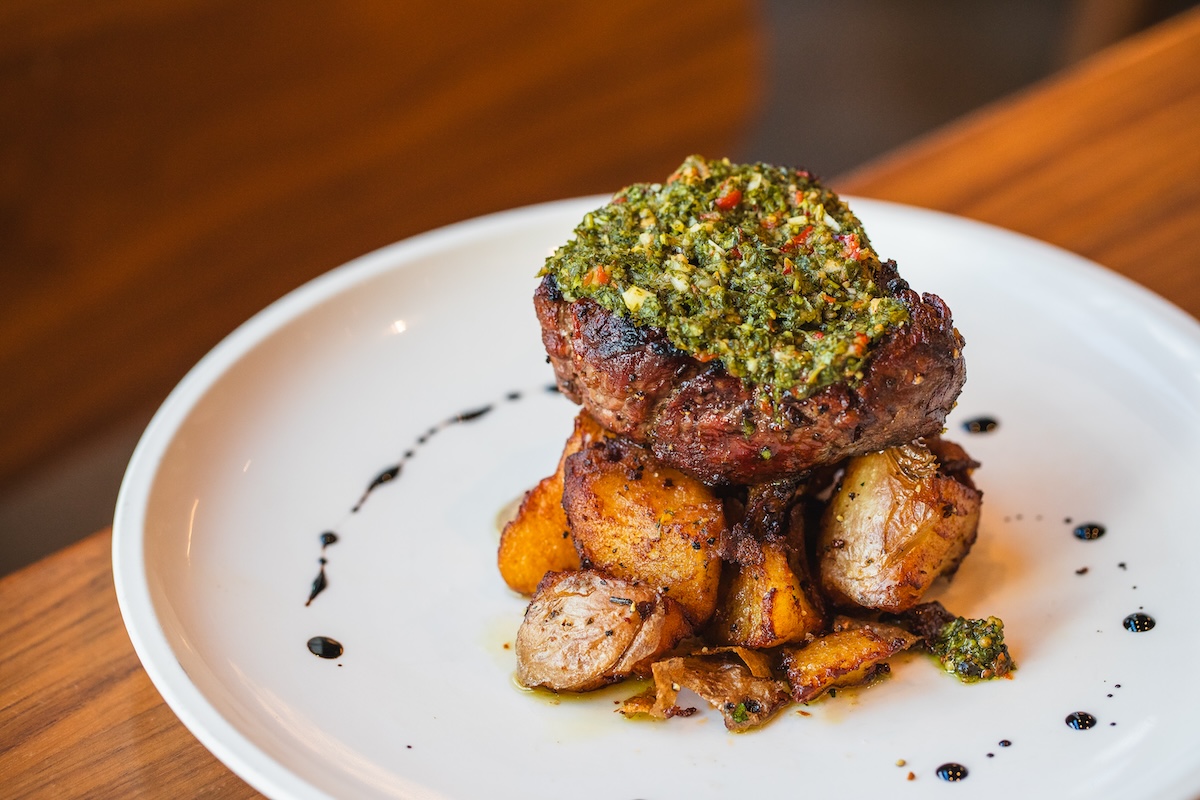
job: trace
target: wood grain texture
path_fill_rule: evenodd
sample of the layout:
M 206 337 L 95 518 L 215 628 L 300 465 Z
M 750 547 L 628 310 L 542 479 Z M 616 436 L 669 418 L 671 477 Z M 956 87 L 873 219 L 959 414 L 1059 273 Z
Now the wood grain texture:
M 0 310 L 0 485 L 79 438 L 160 401 L 193 363 L 239 323 L 292 288 L 353 257 L 421 231 L 491 211 L 569 196 L 613 190 L 633 180 L 666 175 L 690 152 L 725 153 L 738 142 L 756 105 L 761 82 L 756 14 L 750 0 L 621 0 L 592 4 L 354 0 L 297 7 L 282 0 L 121 0 L 100 4 L 69 0 L 0 4 Z
M 1200 318 L 1200 8 L 1119 45 L 1055 79 L 958 122 L 838 181 L 841 190 L 946 211 L 1016 230 L 1083 255 L 1134 279 Z
M 40 562 L 0 580 L 0 636 L 6 644 L 0 666 L 0 796 L 11 798 L 255 797 L 259 795 L 207 752 L 165 705 L 141 667 L 123 627 L 116 600 L 110 566 L 111 534 L 104 530 Z

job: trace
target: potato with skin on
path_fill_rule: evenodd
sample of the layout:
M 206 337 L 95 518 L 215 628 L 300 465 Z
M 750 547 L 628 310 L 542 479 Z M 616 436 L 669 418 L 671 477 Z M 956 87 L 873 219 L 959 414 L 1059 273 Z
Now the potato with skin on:
M 576 570 L 580 568 L 580 561 L 570 534 L 568 522 L 562 503 L 565 459 L 591 442 L 610 435 L 585 411 L 577 415 L 572 433 L 566 443 L 555 473 L 541 481 L 525 495 L 515 516 L 505 527 L 501 534 L 497 557 L 500 574 L 510 588 L 522 594 L 532 595 L 545 574 L 552 571 Z
M 897 614 L 917 604 L 938 576 L 953 573 L 976 539 L 982 495 L 971 482 L 970 471 L 977 465 L 955 444 L 934 439 L 929 446 L 919 441 L 851 459 L 822 519 L 818 545 L 819 575 L 822 589 L 835 604 L 842 607 L 859 606 Z
M 897 626 L 881 623 L 855 623 L 819 638 L 802 647 L 786 647 L 781 650 L 793 699 L 797 702 L 805 702 L 815 698 L 832 688 L 861 684 L 871 679 L 880 669 L 885 660 L 921 641 L 919 637 Z
M 711 617 L 716 603 L 722 563 L 716 552 L 726 525 L 722 503 L 707 486 L 679 471 L 661 464 L 644 448 L 620 438 L 597 440 L 566 459 L 563 503 L 577 551 L 584 564 L 619 578 L 643 581 L 663 591 L 680 604 L 692 625 L 698 627 Z
M 652 662 L 669 650 L 692 631 L 679 605 L 645 584 L 612 578 L 594 571 L 556 572 L 545 575 L 528 607 L 516 638 L 517 678 L 526 687 L 540 686 L 556 691 L 590 691 L 631 676 L 649 674 Z

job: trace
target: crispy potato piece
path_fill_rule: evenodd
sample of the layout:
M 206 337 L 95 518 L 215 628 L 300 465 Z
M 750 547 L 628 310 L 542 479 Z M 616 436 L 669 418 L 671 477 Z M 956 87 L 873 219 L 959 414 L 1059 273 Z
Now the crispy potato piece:
M 713 655 L 725 653 L 731 653 L 737 656 L 745 665 L 753 676 L 759 678 L 774 678 L 774 673 L 771 656 L 761 651 L 738 646 L 729 646 L 711 647 L 702 644 L 699 648 L 681 655 Z
M 598 440 L 566 459 L 563 504 L 577 550 L 584 564 L 618 577 L 643 581 L 660 589 L 681 604 L 691 623 L 698 627 L 710 618 L 716 605 L 721 566 L 716 550 L 725 526 L 722 503 L 706 486 L 682 473 L 659 463 L 648 451 L 622 438 Z
M 865 682 L 886 666 L 881 662 L 920 641 L 920 637 L 912 634 L 897 626 L 881 623 L 862 623 L 845 626 L 800 648 L 784 647 L 782 653 L 793 698 L 797 703 L 811 700 L 831 688 L 853 685 Z
M 804 538 L 804 508 L 792 504 L 797 483 L 779 482 L 750 488 L 744 519 L 734 527 L 722 545 L 722 554 L 727 560 L 723 571 L 718 606 L 709 630 L 714 641 L 722 644 L 766 648 L 789 642 L 803 641 L 824 632 L 825 620 L 823 605 L 810 577 Z
M 611 578 L 592 571 L 549 573 L 540 584 L 516 635 L 517 679 L 527 687 L 541 686 L 557 691 L 589 691 L 633 675 L 646 675 L 654 661 L 692 631 L 679 605 L 646 585 Z
M 783 541 L 755 542 L 762 554 L 758 564 L 726 564 L 727 576 L 711 628 L 713 639 L 722 644 L 756 648 L 767 648 L 812 637 L 823 630 L 824 620 L 818 606 L 811 601 L 792 565 L 792 557 Z
M 741 732 L 759 726 L 791 700 L 787 682 L 753 675 L 753 669 L 734 658 L 734 653 L 719 653 L 670 658 L 653 664 L 654 688 L 627 700 L 619 710 L 626 716 L 641 714 L 663 719 L 675 716 L 690 716 L 696 709 L 682 709 L 675 704 L 680 688 L 690 689 L 720 711 L 728 731 Z
M 821 588 L 840 606 L 854 605 L 896 613 L 916 605 L 936 578 L 953 572 L 976 539 L 982 495 L 970 482 L 969 472 L 973 464 L 961 449 L 950 443 L 936 442 L 936 452 L 954 454 L 954 473 L 948 474 L 930 448 L 920 441 L 851 459 L 822 519 L 818 548 Z
M 568 456 L 582 449 L 587 443 L 610 435 L 586 412 L 581 412 L 576 418 L 572 435 L 568 438 L 555 473 L 541 481 L 526 494 L 515 517 L 506 525 L 501 535 L 497 558 L 498 567 L 504 581 L 513 590 L 526 595 L 532 595 L 546 572 L 580 569 L 580 561 L 570 534 L 566 515 L 562 506 L 564 463 Z

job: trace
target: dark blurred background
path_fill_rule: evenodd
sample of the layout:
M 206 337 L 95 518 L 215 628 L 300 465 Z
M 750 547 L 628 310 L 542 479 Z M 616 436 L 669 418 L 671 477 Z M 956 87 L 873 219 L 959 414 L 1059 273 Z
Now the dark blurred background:
M 486 85 L 486 55 L 509 44 L 541 57 L 536 46 L 562 25 L 627 25 L 632 21 L 547 5 L 541 10 L 460 12 L 450 3 L 438 19 L 406 19 L 400 6 L 363 2 L 322 8 L 310 23 L 294 20 L 295 5 L 185 0 L 105 4 L 50 0 L 0 7 L 0 248 L 0 435 L 9 445 L 0 464 L 0 575 L 108 525 L 124 466 L 153 410 L 195 359 L 256 309 L 323 270 L 398 237 L 510 205 L 620 188 L 614 181 L 659 179 L 685 154 L 676 148 L 725 141 L 731 158 L 801 165 L 830 180 L 880 155 L 1047 76 L 1195 4 L 1176 0 L 768 0 L 763 3 L 648 3 L 646 7 L 722 27 L 722 13 L 739 13 L 752 43 L 731 32 L 730 63 L 687 63 L 687 36 L 714 34 L 685 25 L 667 37 L 653 30 L 603 70 L 616 86 L 637 81 L 637 57 L 676 58 L 692 94 L 680 108 L 714 133 L 679 144 L 657 140 L 649 124 L 637 144 L 640 160 L 621 142 L 591 165 L 561 165 L 564 180 L 522 185 L 520 159 L 538 159 L 540 143 L 495 123 L 549 114 L 548 96 Z M 293 85 L 319 87 L 327 75 L 360 62 L 349 91 L 330 90 L 366 117 L 339 116 L 338 102 L 316 116 L 326 132 L 313 140 L 366 148 L 338 131 L 396 112 L 380 104 L 412 96 L 413 114 L 437 108 L 437 92 L 424 92 L 429 74 L 482 82 L 479 114 L 449 112 L 452 136 L 485 135 L 516 167 L 496 170 L 490 191 L 471 194 L 464 181 L 490 168 L 465 156 L 463 168 L 439 186 L 457 199 L 424 216 L 408 207 L 400 224 L 386 220 L 380 177 L 319 186 L 327 210 L 315 221 L 282 219 L 286 211 L 255 197 L 256 183 L 180 198 L 218 167 L 236 169 L 238 158 L 272 178 L 272 191 L 302 194 L 317 184 L 273 167 L 290 154 L 319 173 L 324 150 L 300 151 L 286 128 L 252 129 L 273 114 L 285 120 L 310 100 Z M 190 203 L 196 230 L 146 227 L 147 236 L 108 241 L 108 232 L 136 225 L 170 203 Z M 177 275 L 202 273 L 205 262 L 237 250 L 243 268 L 267 274 L 242 293 L 237 270 L 174 290 Z M 169 319 L 211 318 L 174 349 L 123 320 Z M 438 175 L 421 173 L 419 139 L 405 151 L 413 193 L 438 190 Z M 720 78 L 734 69 L 751 73 L 757 86 L 733 103 L 722 100 Z M 366 46 L 402 52 L 411 74 L 388 73 L 390 62 L 363 60 Z M 457 35 L 474 60 L 439 57 L 438 35 Z M 563 64 L 564 82 L 587 93 L 586 65 Z M 75 209 L 75 175 L 95 167 L 98 177 Z M 560 122 L 563 136 L 604 128 L 584 117 Z M 153 146 L 156 130 L 170 130 L 176 141 L 168 162 Z M 141 275 L 175 247 L 160 287 Z M 242 77 L 237 69 L 262 48 L 261 73 Z M 261 92 L 248 96 L 229 89 L 251 78 Z M 87 270 L 92 253 L 107 271 L 103 280 Z M 76 140 L 68 134 L 81 119 L 94 126 Z M 586 102 L 602 120 L 604 94 Z M 256 142 L 254 149 L 221 148 L 224 142 Z M 655 105 L 657 86 L 646 86 L 646 104 Z M 227 198 L 220 208 L 205 208 L 214 196 Z M 644 174 L 645 164 L 661 165 L 662 174 Z

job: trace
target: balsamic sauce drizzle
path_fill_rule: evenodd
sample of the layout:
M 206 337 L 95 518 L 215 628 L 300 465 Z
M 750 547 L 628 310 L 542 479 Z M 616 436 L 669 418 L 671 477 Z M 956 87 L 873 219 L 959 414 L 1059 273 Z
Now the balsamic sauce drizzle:
M 1144 613 L 1137 612 L 1128 616 L 1123 620 L 1123 627 L 1132 632 L 1140 633 L 1148 631 L 1155 627 L 1156 623 L 1155 619 Z
M 379 472 L 368 484 L 365 490 L 349 511 L 353 514 L 359 512 L 369 497 L 376 489 L 393 482 L 399 477 L 408 461 L 415 457 L 418 448 L 428 443 L 431 437 L 453 426 L 479 420 L 494 410 L 497 404 L 491 403 L 458 413 L 429 428 L 415 440 L 415 445 L 404 451 L 399 461 Z M 318 560 L 320 569 L 311 586 L 305 606 L 309 606 L 329 585 L 326 567 L 328 562 L 325 556 L 325 549 L 339 540 L 338 534 L 331 530 L 320 534 L 321 554 Z M 516 402 L 524 396 L 523 392 L 515 390 L 503 395 L 506 402 Z M 558 386 L 550 384 L 543 388 L 548 393 L 558 393 Z M 309 650 L 313 649 L 313 642 L 325 637 L 317 637 L 309 641 Z
M 936 771 L 936 775 L 943 780 L 950 782 L 957 782 L 966 778 L 968 774 L 967 768 L 960 764 L 951 762 L 939 766 Z
M 313 581 L 309 596 L 305 604 L 306 608 L 323 591 L 328 587 L 328 581 L 325 568 L 327 561 L 323 554 L 325 550 L 328 546 L 337 542 L 338 538 L 337 534 L 332 531 L 326 531 L 320 535 L 322 556 L 319 558 L 320 570 L 317 576 Z
M 340 657 L 344 651 L 343 645 L 339 642 L 329 637 L 321 636 L 317 636 L 309 639 L 307 645 L 310 652 L 324 659 L 334 659 Z
M 1076 538 L 1086 541 L 1092 541 L 1100 538 L 1105 535 L 1106 529 L 1104 525 L 1094 522 L 1089 522 L 1080 525 L 1075 528 L 1073 532 Z
M 989 433 L 994 432 L 999 426 L 999 421 L 993 417 L 987 416 L 980 416 L 966 421 L 962 423 L 962 428 L 968 433 L 974 434 Z
M 1095 716 L 1087 712 L 1078 711 L 1070 714 L 1065 718 L 1065 723 L 1074 730 L 1087 730 L 1092 728 L 1097 724 L 1097 720 Z
M 319 559 L 320 568 L 318 574 L 312 583 L 309 595 L 305 603 L 306 607 L 310 605 L 315 598 L 328 587 L 328 581 L 325 568 L 328 560 L 321 556 Z

